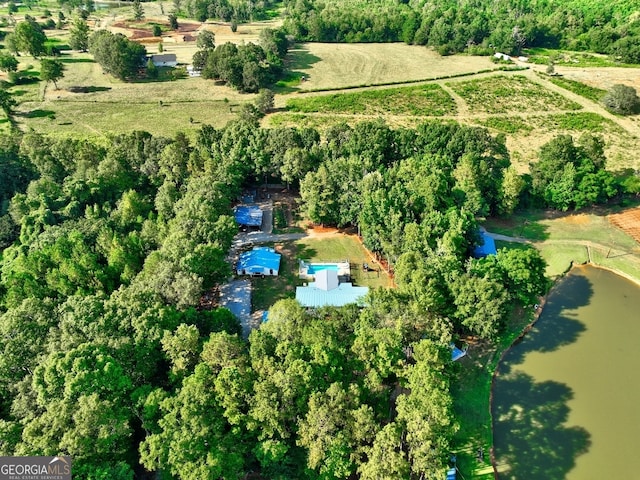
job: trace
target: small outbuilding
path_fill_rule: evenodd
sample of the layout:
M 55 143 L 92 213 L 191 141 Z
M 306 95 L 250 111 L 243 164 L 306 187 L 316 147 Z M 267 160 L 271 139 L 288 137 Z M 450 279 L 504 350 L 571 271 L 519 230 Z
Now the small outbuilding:
M 262 224 L 263 214 L 262 210 L 256 205 L 242 205 L 235 207 L 234 217 L 237 223 L 242 226 L 253 227 L 261 227 Z
M 279 271 L 281 255 L 275 252 L 274 248 L 264 247 L 255 247 L 254 249 L 241 254 L 236 266 L 236 271 L 238 275 L 267 276 L 277 276 Z
M 343 283 L 339 283 L 337 270 L 320 270 L 315 276 L 315 282 L 308 283 L 308 286 L 301 286 L 296 288 L 296 299 L 302 306 L 310 308 L 319 308 L 325 306 L 334 306 L 338 307 L 350 304 L 359 304 L 369 291 L 369 287 L 357 287 L 348 282 Z
M 481 244 L 475 247 L 473 251 L 473 256 L 476 258 L 482 258 L 486 257 L 490 255 L 496 255 L 497 251 L 494 239 L 485 231 L 480 231 Z
M 154 54 L 150 56 L 153 63 L 156 67 L 177 67 L 177 59 L 176 54 L 168 53 L 163 54 Z
M 197 69 L 192 65 L 188 65 L 186 68 L 189 77 L 200 77 L 201 75 L 201 70 Z
M 450 345 L 451 349 L 451 357 L 452 361 L 456 361 L 463 357 L 467 354 L 467 349 L 459 349 L 455 344 L 451 343 Z

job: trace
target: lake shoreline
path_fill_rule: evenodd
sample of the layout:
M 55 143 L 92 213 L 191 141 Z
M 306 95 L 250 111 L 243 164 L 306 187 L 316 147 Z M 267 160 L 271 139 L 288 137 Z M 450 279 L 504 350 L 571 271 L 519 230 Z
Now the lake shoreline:
M 604 270 L 627 280 L 640 287 L 640 279 L 618 269 L 605 266 L 591 260 L 586 262 L 576 263 L 572 260 L 567 270 L 553 280 L 546 294 L 540 298 L 540 303 L 533 316 L 532 320 L 524 326 L 519 334 L 514 338 L 512 342 L 501 351 L 492 374 L 490 392 L 489 405 L 491 425 L 492 444 L 490 450 L 490 459 L 493 470 L 494 479 L 499 479 L 499 474 L 495 451 L 495 442 L 493 437 L 495 433 L 493 413 L 494 399 L 494 392 L 496 380 L 499 376 L 499 368 L 505 357 L 511 350 L 515 346 L 521 342 L 537 323 L 543 311 L 549 297 L 553 290 L 565 280 L 568 274 L 580 267 L 584 267 L 588 266 L 598 269 Z

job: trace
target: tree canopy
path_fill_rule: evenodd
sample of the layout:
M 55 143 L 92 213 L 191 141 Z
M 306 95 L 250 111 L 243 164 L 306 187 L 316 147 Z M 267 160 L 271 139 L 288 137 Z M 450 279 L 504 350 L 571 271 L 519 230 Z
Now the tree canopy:
M 327 42 L 403 42 L 434 47 L 442 54 L 465 51 L 491 54 L 495 50 L 511 54 L 520 54 L 523 47 L 561 48 L 571 50 L 589 50 L 612 55 L 614 59 L 629 63 L 640 63 L 639 27 L 635 17 L 637 8 L 630 0 L 617 0 L 610 2 L 587 2 L 579 0 L 566 1 L 556 0 L 537 2 L 502 2 L 484 1 L 460 2 L 456 0 L 438 1 L 352 0 L 348 2 L 334 0 L 318 1 L 302 1 L 286 0 L 286 14 L 285 29 L 299 40 Z
M 98 30 L 92 34 L 89 40 L 89 50 L 104 71 L 122 80 L 131 80 L 137 76 L 146 63 L 146 48 L 139 43 L 128 40 L 123 34 L 113 34 L 105 30 Z
M 202 125 L 192 141 L 182 133 L 168 139 L 140 132 L 109 136 L 107 141 L 50 137 L 32 132 L 0 138 L 0 173 L 12 182 L 0 185 L 0 419 L 2 455 L 71 454 L 78 478 L 134 478 L 141 470 L 182 479 L 237 478 L 258 471 L 263 478 L 397 478 L 438 476 L 445 467 L 457 427 L 450 390 L 450 342 L 461 333 L 491 339 L 500 334 L 510 309 L 531 302 L 546 289 L 544 262 L 535 250 L 501 250 L 495 257 L 473 260 L 469 253 L 478 240 L 475 215 L 502 209 L 503 178 L 509 164 L 503 138 L 490 136 L 485 129 L 427 122 L 416 129 L 392 129 L 380 121 L 335 126 L 323 136 L 311 128 L 261 128 L 252 122 L 235 121 L 222 129 Z M 293 299 L 280 300 L 270 308 L 268 321 L 243 339 L 238 321 L 228 310 L 201 303 L 204 293 L 212 294 L 231 275 L 227 255 L 237 230 L 231 206 L 244 187 L 267 176 L 299 185 L 309 214 L 330 223 L 360 226 L 367 247 L 391 259 L 399 288 L 371 290 L 364 305 L 306 311 Z M 600 143 L 586 138 L 578 143 L 587 156 L 597 157 Z
M 45 53 L 45 43 L 47 38 L 42 28 L 32 17 L 26 16 L 24 21 L 20 22 L 16 25 L 13 33 L 11 34 L 13 43 L 17 51 L 27 53 L 35 57 L 37 57 Z

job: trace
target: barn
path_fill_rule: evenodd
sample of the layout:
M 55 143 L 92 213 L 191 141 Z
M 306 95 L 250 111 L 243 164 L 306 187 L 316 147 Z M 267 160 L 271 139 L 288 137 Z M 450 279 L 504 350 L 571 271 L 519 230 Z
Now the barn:
M 150 56 L 153 63 L 156 67 L 177 67 L 177 59 L 176 54 L 167 53 L 165 54 L 154 54 Z

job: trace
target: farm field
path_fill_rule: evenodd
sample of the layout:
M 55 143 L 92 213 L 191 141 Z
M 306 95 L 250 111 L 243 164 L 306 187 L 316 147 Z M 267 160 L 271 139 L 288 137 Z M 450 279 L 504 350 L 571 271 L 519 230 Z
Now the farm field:
M 465 101 L 469 109 L 473 112 L 482 112 L 490 114 L 514 112 L 556 111 L 578 110 L 583 107 L 555 92 L 551 92 L 543 87 L 521 75 L 506 76 L 502 75 L 494 75 L 478 79 L 454 82 L 450 82 L 446 84 Z
M 402 43 L 384 44 L 350 44 L 306 43 L 291 50 L 288 69 L 305 74 L 306 81 L 298 86 L 300 91 L 323 89 L 338 89 L 351 86 L 421 80 L 476 72 L 488 69 L 494 69 L 495 65 L 486 57 L 459 55 L 443 57 L 432 50 L 421 46 L 410 46 Z
M 636 118 L 613 115 L 597 102 L 580 94 L 581 83 L 570 82 L 566 89 L 560 85 L 562 77 L 549 77 L 540 73 L 542 66 L 534 66 L 527 70 L 512 72 L 484 72 L 468 76 L 423 83 L 440 85 L 456 102 L 455 112 L 442 117 L 465 124 L 486 127 L 494 134 L 504 134 L 515 168 L 522 173 L 529 171 L 529 164 L 536 161 L 539 148 L 558 134 L 570 134 L 576 136 L 586 133 L 601 135 L 605 139 L 609 170 L 618 171 L 629 168 L 638 168 L 639 162 L 636 153 L 640 147 L 640 125 Z M 385 88 L 363 88 L 350 90 L 341 97 L 335 92 L 300 93 L 281 97 L 279 107 L 290 106 L 290 111 L 274 113 L 265 120 L 265 125 L 302 125 L 323 130 L 338 122 L 354 123 L 376 116 L 362 107 L 357 109 L 352 106 L 369 103 L 374 111 L 382 101 Z M 429 113 L 415 115 L 415 111 L 402 108 L 403 101 L 396 101 L 384 116 L 386 122 L 393 127 L 412 127 Z M 393 92 L 403 91 L 408 93 L 418 86 L 389 88 Z M 593 95 L 596 91 L 590 85 L 582 89 Z M 637 75 L 640 69 L 621 69 Z M 591 73 L 606 72 L 607 68 L 597 68 Z M 311 104 L 318 109 L 314 112 L 310 111 Z M 307 104 L 307 109 L 298 107 Z
M 539 147 L 558 134 L 567 133 L 576 136 L 586 132 L 600 134 L 605 138 L 609 170 L 617 171 L 640 166 L 636 153 L 640 148 L 640 124 L 637 119 L 614 116 L 605 110 L 594 97 L 615 83 L 623 83 L 640 88 L 640 68 L 556 66 L 557 78 L 543 75 L 546 65 L 520 64 L 525 69 L 517 72 L 496 72 L 497 67 L 489 58 L 464 55 L 441 56 L 431 49 L 403 44 L 341 44 L 307 43 L 294 46 L 286 60 L 289 76 L 285 87 L 278 87 L 275 102 L 278 111 L 263 120 L 263 126 L 308 126 L 323 130 L 338 122 L 355 123 L 366 119 L 383 117 L 391 127 L 413 127 L 424 117 L 436 116 L 466 124 L 486 127 L 494 134 L 503 134 L 518 172 L 527 172 L 530 163 L 536 161 Z M 38 83 L 11 87 L 19 100 L 16 119 L 20 129 L 77 135 L 111 132 L 117 133 L 133 129 L 146 130 L 154 134 L 171 136 L 178 130 L 190 132 L 206 123 L 220 128 L 236 117 L 242 104 L 253 102 L 255 95 L 243 94 L 200 78 L 188 78 L 151 82 L 121 82 L 105 75 L 89 54 L 65 51 L 61 59 L 67 68 L 58 89 Z M 241 24 L 234 34 L 228 24 L 218 22 L 194 23 L 188 27 L 194 36 L 200 28 L 215 32 L 216 43 L 257 41 L 262 28 L 277 26 L 276 21 Z M 192 42 L 166 31 L 163 35 L 164 53 L 175 53 L 180 64 L 187 65 L 198 48 Z M 92 18 L 95 24 L 112 29 L 131 16 L 131 6 L 98 13 Z M 146 22 L 165 21 L 158 3 L 144 3 Z M 29 66 L 36 75 L 39 61 L 22 56 L 21 70 Z M 390 84 L 400 82 L 415 82 L 408 86 L 353 88 L 359 85 Z M 65 44 L 67 31 L 52 30 L 47 35 Z M 89 87 L 90 93 L 69 93 L 69 87 Z M 146 46 L 149 53 L 158 52 L 157 38 Z M 0 128 L 8 129 L 10 124 L 0 122 Z M 334 89 L 327 93 L 313 90 Z M 124 29 L 128 35 L 138 34 Z M 293 108 L 283 112 L 286 105 Z
M 301 99 L 293 98 L 287 102 L 287 107 L 292 111 L 308 113 L 343 113 L 373 115 L 381 115 L 390 114 L 434 116 L 455 115 L 456 111 L 456 105 L 452 98 L 438 84 L 424 84 L 419 86 L 366 90 L 359 93 L 338 93 L 326 96 L 314 96 Z

